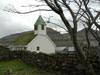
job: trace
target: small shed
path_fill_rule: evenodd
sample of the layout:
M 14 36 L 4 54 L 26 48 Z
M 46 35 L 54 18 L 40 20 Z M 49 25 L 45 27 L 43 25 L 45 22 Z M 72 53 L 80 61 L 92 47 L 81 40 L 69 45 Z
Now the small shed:
M 68 51 L 75 51 L 74 47 L 68 47 Z
M 61 47 L 56 47 L 55 53 L 56 51 L 56 53 L 64 51 L 66 49 L 67 51 L 67 47 L 65 46 Z

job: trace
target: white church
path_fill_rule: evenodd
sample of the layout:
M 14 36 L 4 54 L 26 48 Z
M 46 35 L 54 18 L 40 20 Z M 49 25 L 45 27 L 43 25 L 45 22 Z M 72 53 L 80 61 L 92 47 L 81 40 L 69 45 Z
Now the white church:
M 34 26 L 34 33 L 35 37 L 33 38 L 32 39 L 32 40 L 25 44 L 22 44 L 21 43 L 23 43 L 23 41 L 21 41 L 20 44 L 13 45 L 11 45 L 9 46 L 10 50 L 28 50 L 34 52 L 32 51 L 39 53 L 40 52 L 48 54 L 53 53 L 55 53 L 56 45 L 55 44 L 49 37 L 46 33 L 46 24 L 41 16 L 40 15 L 36 22 Z M 19 40 L 23 40 L 24 39 L 21 39 Z

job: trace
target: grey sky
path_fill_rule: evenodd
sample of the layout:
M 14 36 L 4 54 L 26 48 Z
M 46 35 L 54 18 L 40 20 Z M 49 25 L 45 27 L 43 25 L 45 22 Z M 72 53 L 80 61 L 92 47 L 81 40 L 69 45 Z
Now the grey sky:
M 39 14 L 38 12 L 28 14 L 24 15 L 21 15 L 12 13 L 8 12 L 10 13 L 2 11 L 2 9 L 10 4 L 12 4 L 13 1 L 13 4 L 17 5 L 15 4 L 17 4 L 21 5 L 17 2 L 14 3 L 13 0 L 5 0 L 7 1 L 3 0 L 0 0 L 0 37 L 4 37 L 3 36 L 11 34 L 25 31 L 29 30 L 33 30 L 33 25 L 35 21 Z M 19 1 L 21 3 L 19 0 L 15 0 L 15 1 Z
M 26 14 L 17 14 L 9 12 L 4 11 L 1 9 L 5 9 L 3 8 L 7 7 L 7 9 L 10 4 L 15 6 L 15 8 L 18 8 L 16 9 L 21 10 L 20 5 L 21 6 L 27 5 L 31 4 L 29 5 L 34 4 L 38 3 L 36 2 L 31 2 L 35 0 L 28 0 L 30 1 L 26 0 L 10 0 L 4 1 L 6 0 L 0 0 L 0 38 L 7 35 L 21 32 L 32 30 L 34 29 L 34 24 L 37 19 L 39 15 L 43 15 L 42 16 L 47 22 L 48 17 L 53 15 L 54 16 L 55 14 L 56 18 L 54 17 L 52 17 L 51 21 L 54 21 L 54 19 L 58 19 L 57 23 L 58 22 L 60 25 L 61 23 L 59 23 L 59 17 L 58 15 L 52 12 L 49 13 L 45 11 L 46 12 L 42 12 L 40 13 L 39 11 L 37 12 Z M 55 26 L 48 24 L 49 27 L 55 27 Z M 22 9 L 23 11 L 27 11 L 30 10 L 25 8 L 25 9 L 26 10 Z
M 26 8 L 24 9 L 20 8 L 20 6 L 28 5 L 31 4 L 29 5 L 34 4 L 38 4 L 37 2 L 33 2 L 36 0 L 0 0 L 0 38 L 7 35 L 17 33 L 26 31 L 31 30 L 33 30 L 34 26 L 33 26 L 36 20 L 40 14 L 40 12 L 36 12 L 28 14 L 17 14 L 9 12 L 6 12 L 1 9 L 5 9 L 4 8 L 9 6 L 9 4 L 14 5 L 14 7 L 21 11 L 33 10 L 28 8 L 27 10 Z M 50 20 L 57 23 L 61 25 L 63 25 L 63 23 L 61 23 L 60 18 L 58 15 L 52 12 L 47 13 L 49 12 L 41 12 L 42 17 L 46 20 L 48 19 L 44 17 L 48 17 L 53 15 L 53 18 Z M 95 7 L 98 7 L 98 5 L 93 8 L 96 8 L 98 11 L 99 9 Z M 47 26 L 54 27 L 56 26 L 50 25 Z M 70 18 L 70 16 L 68 15 L 69 16 L 65 15 Z M 82 28 L 80 25 L 79 28 Z M 55 20 L 56 18 L 56 22 Z

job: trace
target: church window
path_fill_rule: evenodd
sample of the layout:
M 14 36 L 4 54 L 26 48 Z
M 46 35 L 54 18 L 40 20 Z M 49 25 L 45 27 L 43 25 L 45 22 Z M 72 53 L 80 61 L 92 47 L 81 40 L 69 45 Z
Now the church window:
M 37 51 L 41 50 L 40 49 L 39 45 L 37 48 Z
M 41 29 L 44 30 L 44 24 L 42 24 Z
M 34 30 L 38 30 L 38 25 L 35 25 L 34 28 Z

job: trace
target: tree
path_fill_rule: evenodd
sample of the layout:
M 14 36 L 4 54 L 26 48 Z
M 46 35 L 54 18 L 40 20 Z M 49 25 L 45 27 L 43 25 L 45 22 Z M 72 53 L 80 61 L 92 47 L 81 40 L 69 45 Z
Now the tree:
M 61 0 L 63 1 L 57 0 L 49 0 L 51 1 L 47 0 L 44 0 L 50 8 L 60 16 L 66 27 L 67 28 L 73 42 L 73 44 L 76 50 L 77 51 L 80 58 L 84 60 L 81 60 L 85 63 L 82 63 L 86 65 L 84 66 L 87 66 L 87 70 L 88 70 L 90 75 L 96 75 L 91 64 L 90 63 L 88 58 L 87 60 L 87 58 L 83 51 L 80 47 L 77 39 L 77 32 L 78 20 L 79 18 L 83 17 L 81 16 L 78 18 L 79 14 L 80 11 L 81 13 L 82 3 L 84 3 L 80 0 L 71 0 L 74 1 L 76 3 L 79 8 L 78 8 L 77 12 L 74 12 L 72 8 L 68 5 L 67 0 Z M 63 4 L 63 5 L 67 10 L 68 11 L 69 11 L 73 20 L 73 26 L 72 28 L 68 20 L 65 16 L 64 14 L 63 7 L 60 5 Z
M 71 37 L 71 39 L 75 48 L 75 49 L 77 52 L 81 60 L 82 63 L 83 61 L 83 65 L 86 66 L 86 70 L 88 71 L 89 75 L 96 75 L 90 62 L 89 61 L 88 57 L 84 54 L 84 52 L 80 46 L 79 42 L 78 44 L 78 39 L 77 34 L 79 22 L 81 22 L 81 20 L 83 20 L 87 21 L 88 25 L 87 23 L 88 27 L 88 31 L 89 31 L 94 23 L 99 29 L 100 27 L 97 23 L 96 20 L 98 16 L 100 13 L 99 11 L 96 17 L 93 17 L 93 13 L 92 16 L 90 10 L 88 7 L 89 2 L 93 1 L 91 0 L 41 0 L 39 1 L 44 1 L 55 13 L 59 15 L 62 21 L 65 25 L 65 26 L 67 29 Z M 37 11 L 38 11 L 38 10 L 26 12 L 20 12 L 15 9 L 11 10 L 11 9 L 7 11 L 11 11 L 15 13 L 24 14 L 31 13 Z M 66 12 L 69 12 L 72 20 L 72 24 L 74 25 L 71 25 L 68 19 L 65 15 L 66 15 Z M 50 11 L 52 10 L 43 9 L 40 10 L 43 11 Z M 71 4 L 75 7 L 73 8 L 72 6 L 71 8 Z
M 86 15 L 84 15 L 85 21 L 84 21 L 86 24 L 88 28 L 87 27 L 87 32 L 86 32 L 88 35 L 89 30 L 93 36 L 98 42 L 98 49 L 97 47 L 98 51 L 99 57 L 100 55 L 100 36 L 98 35 L 98 31 L 100 31 L 100 21 L 99 23 L 100 19 L 100 10 L 97 10 L 90 7 L 89 6 L 90 1 L 94 2 L 92 3 L 100 4 L 100 0 L 92 1 L 94 0 L 83 0 L 83 2 L 85 9 L 84 11 L 86 12 Z M 94 28 L 94 26 L 96 30 L 91 29 Z M 95 14 L 95 15 L 94 16 L 94 14 Z

